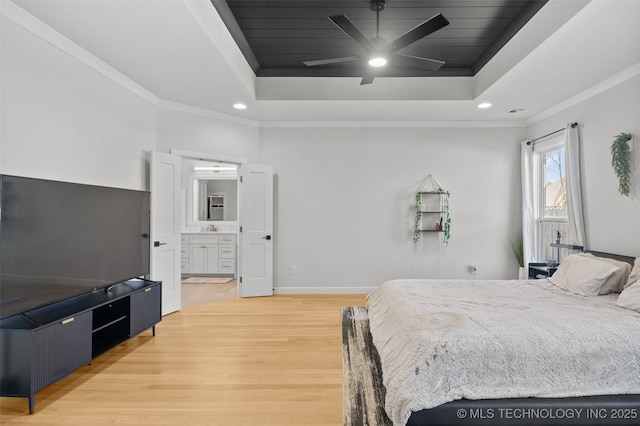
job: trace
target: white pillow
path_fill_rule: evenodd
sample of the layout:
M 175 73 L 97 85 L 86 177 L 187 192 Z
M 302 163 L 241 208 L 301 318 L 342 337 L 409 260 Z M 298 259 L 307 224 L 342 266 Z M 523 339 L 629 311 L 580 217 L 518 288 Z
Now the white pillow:
M 587 257 L 595 260 L 611 264 L 617 267 L 617 271 L 612 274 L 604 283 L 600 289 L 599 294 L 602 295 L 615 292 L 616 293 L 620 293 L 627 282 L 631 269 L 631 265 L 628 263 L 609 258 L 595 256 L 590 253 L 578 253 L 579 256 Z
M 631 271 L 626 284 L 625 283 L 624 288 L 626 288 L 639 280 L 640 280 L 640 257 L 636 257 L 633 268 Z
M 557 270 L 549 279 L 552 283 L 561 288 L 575 294 L 586 296 L 597 296 L 606 280 L 619 269 L 616 266 L 574 253 L 562 261 Z
M 640 312 L 640 280 L 638 280 L 630 285 L 629 285 L 624 289 L 618 298 L 616 304 L 621 307 L 632 310 Z M 636 265 L 638 262 L 636 259 Z

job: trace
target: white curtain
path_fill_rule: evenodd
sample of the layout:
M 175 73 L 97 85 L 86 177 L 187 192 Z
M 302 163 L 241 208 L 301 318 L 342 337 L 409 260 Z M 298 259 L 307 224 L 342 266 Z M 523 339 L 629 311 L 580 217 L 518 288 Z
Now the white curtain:
M 582 198 L 580 163 L 580 142 L 577 122 L 566 125 L 565 136 L 565 154 L 567 187 L 566 187 L 568 219 L 569 227 L 569 242 L 567 243 L 587 247 L 584 220 Z
M 522 223 L 524 262 L 525 267 L 534 260 L 535 248 L 535 229 L 534 206 L 533 167 L 533 144 L 527 141 L 523 141 L 521 147 L 521 162 L 522 184 Z

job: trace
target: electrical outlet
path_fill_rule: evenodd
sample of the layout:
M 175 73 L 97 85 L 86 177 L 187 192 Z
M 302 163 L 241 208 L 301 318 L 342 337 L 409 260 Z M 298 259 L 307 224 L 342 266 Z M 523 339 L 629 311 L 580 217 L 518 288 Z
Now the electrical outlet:
M 296 275 L 297 274 L 297 270 L 296 266 L 291 266 L 290 270 L 290 274 L 292 275 Z
M 478 270 L 478 268 L 477 264 L 474 264 L 469 267 L 471 275 L 476 275 Z

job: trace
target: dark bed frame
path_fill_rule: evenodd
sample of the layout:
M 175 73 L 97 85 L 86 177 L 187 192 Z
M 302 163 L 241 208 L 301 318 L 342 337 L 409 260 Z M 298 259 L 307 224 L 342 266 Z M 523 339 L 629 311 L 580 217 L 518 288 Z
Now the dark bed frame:
M 593 254 L 594 256 L 609 258 L 617 260 L 628 263 L 633 267 L 635 259 L 635 257 L 631 256 L 622 255 L 603 252 L 590 250 L 584 250 L 584 252 Z
M 561 398 L 524 398 L 477 400 L 457 400 L 429 409 L 413 412 L 407 422 L 407 426 L 467 426 L 472 425 L 501 426 L 516 426 L 595 425 L 599 426 L 636 425 L 640 424 L 640 395 L 609 395 Z M 634 265 L 635 257 L 614 254 L 589 250 L 584 251 L 599 257 L 608 257 Z

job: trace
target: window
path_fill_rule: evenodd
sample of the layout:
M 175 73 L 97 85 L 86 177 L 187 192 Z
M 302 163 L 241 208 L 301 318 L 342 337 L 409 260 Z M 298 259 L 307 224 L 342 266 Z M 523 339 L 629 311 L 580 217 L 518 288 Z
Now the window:
M 536 171 L 534 185 L 535 189 L 534 202 L 536 225 L 536 235 L 535 240 L 536 251 L 535 255 L 538 261 L 544 261 L 557 258 L 557 250 L 549 246 L 558 239 L 565 242 L 569 231 L 568 215 L 567 210 L 565 152 L 564 141 L 560 138 L 535 145 L 534 152 L 534 158 Z

